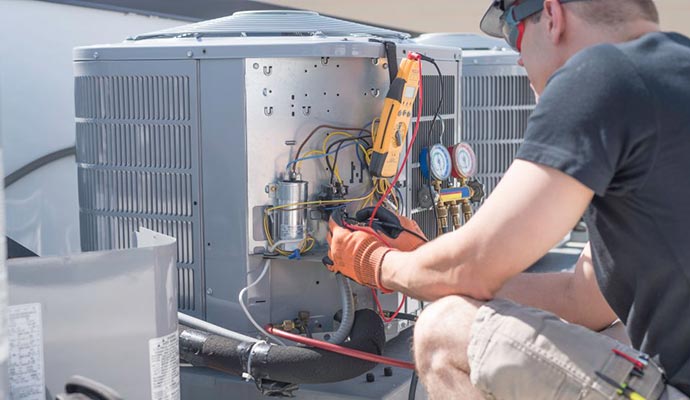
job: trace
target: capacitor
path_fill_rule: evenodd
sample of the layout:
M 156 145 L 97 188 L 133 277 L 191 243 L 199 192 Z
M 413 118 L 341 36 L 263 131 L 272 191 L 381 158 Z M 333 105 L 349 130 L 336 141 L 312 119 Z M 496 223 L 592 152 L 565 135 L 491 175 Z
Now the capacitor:
M 281 247 L 286 251 L 292 251 L 300 247 L 300 242 L 305 239 L 307 232 L 307 226 L 308 216 L 306 207 L 297 205 L 298 206 L 281 208 L 276 210 L 275 227 L 274 231 L 278 241 L 289 241 Z M 277 183 L 276 197 L 278 207 L 282 206 L 307 202 L 308 198 L 308 182 L 300 180 L 284 180 Z

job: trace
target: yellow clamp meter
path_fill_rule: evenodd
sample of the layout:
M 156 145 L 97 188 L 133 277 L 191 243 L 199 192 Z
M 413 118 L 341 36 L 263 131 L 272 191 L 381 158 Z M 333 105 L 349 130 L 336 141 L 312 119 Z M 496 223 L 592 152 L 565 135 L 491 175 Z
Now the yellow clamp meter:
M 370 167 L 370 171 L 373 176 L 385 178 L 393 177 L 397 171 L 401 152 L 412 116 L 412 109 L 416 98 L 419 85 L 420 75 L 419 61 L 421 56 L 415 53 L 409 53 L 407 58 L 403 59 L 396 77 L 391 84 L 389 91 L 385 100 L 382 114 L 373 139 L 373 153 Z

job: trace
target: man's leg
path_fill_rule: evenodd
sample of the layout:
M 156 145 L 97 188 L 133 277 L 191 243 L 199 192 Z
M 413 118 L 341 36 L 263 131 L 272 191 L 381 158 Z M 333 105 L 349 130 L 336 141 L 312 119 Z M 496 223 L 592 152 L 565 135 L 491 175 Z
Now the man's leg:
M 470 330 L 478 309 L 483 304 L 475 300 L 458 296 L 449 296 L 435 302 L 425 309 L 416 323 L 414 333 L 414 353 L 417 370 L 422 381 L 431 399 L 464 399 L 471 400 L 484 398 L 482 394 L 471 384 L 469 376 L 469 365 L 467 355 L 467 349 L 470 338 Z
M 565 400 L 572 399 L 591 400 L 618 399 L 617 389 L 595 374 L 599 372 L 618 382 L 627 382 L 647 399 L 658 399 L 664 389 L 662 372 L 650 363 L 642 377 L 631 374 L 632 364 L 612 351 L 616 349 L 637 357 L 639 352 L 605 335 L 612 332 L 597 333 L 577 325 L 568 324 L 552 314 L 505 300 L 497 299 L 484 303 L 457 296 L 450 296 L 434 303 L 423 312 L 415 328 L 414 349 L 417 371 L 432 399 L 481 399 L 485 396 L 502 400 Z

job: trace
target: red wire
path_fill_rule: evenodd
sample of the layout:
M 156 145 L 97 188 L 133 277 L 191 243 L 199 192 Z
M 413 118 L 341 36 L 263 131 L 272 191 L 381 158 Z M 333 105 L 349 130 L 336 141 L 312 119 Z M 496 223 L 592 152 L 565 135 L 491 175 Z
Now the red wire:
M 349 224 L 348 222 L 344 221 L 343 222 L 344 227 L 350 230 L 355 231 L 360 231 L 373 235 L 376 239 L 380 241 L 387 247 L 392 247 L 387 241 L 372 228 L 371 227 L 367 227 L 356 225 Z
M 394 178 L 382 197 L 377 203 L 370 218 L 369 227 L 372 227 L 374 219 L 378 210 L 388 196 L 399 179 L 400 175 L 403 171 L 416 139 L 420 125 L 422 113 L 423 96 L 422 73 L 422 61 L 420 57 L 418 61 L 419 65 L 419 73 L 420 77 L 419 81 L 418 106 L 417 120 L 411 141 L 410 142 L 401 166 Z
M 381 306 L 377 291 L 372 288 L 372 293 L 375 300 L 376 305 L 378 309 L 379 316 L 381 317 L 384 322 L 389 323 L 393 321 L 397 316 L 400 312 L 407 299 L 407 295 L 404 295 L 396 311 L 392 314 L 390 318 L 385 317 L 382 306 Z
M 394 187 L 403 171 L 416 139 L 421 122 L 423 99 L 422 59 L 418 59 L 419 67 L 419 73 L 420 77 L 419 84 L 417 121 L 409 144 L 401 166 L 390 185 L 377 203 L 373 211 L 369 221 L 369 227 L 371 228 L 377 212 Z M 385 317 L 376 291 L 372 289 L 373 296 L 378 307 L 379 316 L 387 323 L 392 322 L 399 313 L 407 299 L 405 295 L 394 314 L 389 318 Z M 380 238 L 378 234 L 376 238 Z
M 277 329 L 275 329 L 271 326 L 266 326 L 267 333 L 299 343 L 326 350 L 351 357 L 373 362 L 414 370 L 415 366 L 413 363 L 373 354 L 318 340 L 305 337 Z

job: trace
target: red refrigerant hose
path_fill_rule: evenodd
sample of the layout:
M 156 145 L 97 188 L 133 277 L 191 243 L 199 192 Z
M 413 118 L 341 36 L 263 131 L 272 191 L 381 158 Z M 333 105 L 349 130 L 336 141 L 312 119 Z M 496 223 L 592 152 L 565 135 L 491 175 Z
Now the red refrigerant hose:
M 274 327 L 269 325 L 265 328 L 270 334 L 296 342 L 329 351 L 348 356 L 368 361 L 414 370 L 416 366 L 412 363 L 361 351 L 322 341 L 301 336 L 278 329 L 274 329 Z

